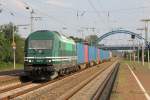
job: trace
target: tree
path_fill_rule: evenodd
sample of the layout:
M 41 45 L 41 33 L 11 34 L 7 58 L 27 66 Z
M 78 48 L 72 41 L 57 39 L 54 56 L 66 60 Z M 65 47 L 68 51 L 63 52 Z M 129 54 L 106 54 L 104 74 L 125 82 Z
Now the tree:
M 13 32 L 18 32 L 18 28 L 14 25 L 11 23 L 7 24 L 5 24 L 0 26 L 0 31 L 4 33 L 5 38 L 10 41 L 12 41 L 13 30 L 15 31 Z
M 96 44 L 96 39 L 97 41 L 98 37 L 97 35 L 90 35 L 86 37 L 86 41 L 88 41 L 88 43 L 92 44 Z
M 10 45 L 8 41 L 5 37 L 5 36 L 4 32 L 0 32 L 0 52 L 1 50 L 0 55 L 0 60 L 2 61 L 6 61 L 6 63 L 9 59 L 10 61 L 10 55 L 9 48 L 10 50 Z
M 15 41 L 17 45 L 16 54 L 16 62 L 19 63 L 23 63 L 23 50 L 24 52 L 23 48 L 24 44 L 24 39 L 20 37 L 17 33 L 18 28 L 11 23 L 3 25 L 0 26 L 0 61 L 3 62 L 1 61 L 6 62 L 12 62 L 13 60 L 13 56 L 12 41 L 13 43 L 12 37 L 13 33 L 13 29 L 14 27 Z

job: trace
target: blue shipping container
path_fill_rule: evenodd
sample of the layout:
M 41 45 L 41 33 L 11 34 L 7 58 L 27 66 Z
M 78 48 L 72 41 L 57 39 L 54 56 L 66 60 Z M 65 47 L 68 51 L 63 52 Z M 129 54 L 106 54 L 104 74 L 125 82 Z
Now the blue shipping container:
M 88 56 L 89 62 L 95 60 L 97 60 L 97 48 L 92 46 L 89 46 L 89 51 Z
M 93 49 L 93 60 L 95 60 L 96 62 L 97 58 L 97 48 L 95 46 Z
M 77 63 L 79 64 L 84 63 L 84 45 L 80 43 L 77 43 Z
M 103 59 L 107 60 L 109 57 L 109 51 L 105 50 L 102 50 L 102 60 L 105 60 Z
M 100 60 L 102 61 L 104 58 L 103 54 L 104 56 L 104 54 L 102 49 L 100 49 Z
M 92 61 L 92 47 L 90 45 L 88 48 L 88 58 L 89 62 Z
M 109 59 L 109 51 L 107 51 L 109 50 L 105 51 L 106 55 L 106 58 L 104 59 Z

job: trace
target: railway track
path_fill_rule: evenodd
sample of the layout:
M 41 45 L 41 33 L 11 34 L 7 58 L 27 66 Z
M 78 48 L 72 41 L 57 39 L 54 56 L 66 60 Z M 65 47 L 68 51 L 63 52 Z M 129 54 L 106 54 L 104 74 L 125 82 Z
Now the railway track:
M 73 87 L 75 88 L 71 90 L 67 93 L 57 99 L 58 100 L 108 100 L 109 97 L 112 89 L 115 78 L 116 77 L 119 65 L 120 64 L 114 64 L 109 67 L 101 71 L 94 76 L 89 79 L 82 84 L 82 83 L 76 87 Z
M 17 69 L 19 70 L 14 70 L 6 71 L 2 71 L 0 72 L 0 76 L 7 75 L 11 76 L 10 75 L 12 76 L 16 76 L 17 74 L 17 76 L 23 73 L 23 70 L 21 69 Z
M 0 91 L 9 87 L 10 87 L 21 84 L 22 82 L 26 82 L 21 76 L 25 75 L 24 74 L 23 70 L 13 70 L 11 71 L 6 71 L 0 72 L 0 87 L 1 85 Z
M 79 72 L 73 73 L 73 74 L 58 78 L 54 80 L 44 83 L 28 83 L 9 88 L 4 91 L 0 91 L 0 99 L 5 100 L 14 99 L 18 100 L 25 99 L 37 99 L 35 98 L 44 99 L 49 98 L 45 93 L 49 94 L 49 95 L 51 98 L 53 100 L 59 97 L 59 98 L 63 98 L 66 97 L 66 94 L 64 94 L 67 90 L 68 92 L 66 93 L 71 93 L 73 94 L 69 95 L 69 98 L 73 96 L 74 94 L 80 90 L 82 89 L 78 87 L 81 80 L 82 86 L 80 83 L 80 86 L 84 87 L 86 85 L 90 82 L 93 81 L 94 77 L 96 77 L 101 73 L 107 69 L 113 62 L 108 62 L 105 64 L 106 63 L 101 64 L 101 67 L 92 67 L 85 70 L 83 70 Z M 73 87 L 77 87 L 79 88 L 75 90 L 77 91 L 75 92 L 68 91 L 74 89 Z M 90 79 L 88 77 L 94 74 Z M 101 70 L 97 72 L 96 71 L 97 69 Z M 88 78 L 88 80 L 84 80 Z M 95 71 L 96 73 L 94 75 Z M 88 75 L 85 75 L 86 74 Z M 80 77 L 82 78 L 79 78 Z M 7 91 L 8 90 L 10 91 Z
M 92 100 L 109 100 L 110 95 L 115 81 L 116 77 L 117 76 L 120 64 L 118 63 L 116 66 L 107 77 L 99 87 L 95 93 L 92 98 L 94 99 Z

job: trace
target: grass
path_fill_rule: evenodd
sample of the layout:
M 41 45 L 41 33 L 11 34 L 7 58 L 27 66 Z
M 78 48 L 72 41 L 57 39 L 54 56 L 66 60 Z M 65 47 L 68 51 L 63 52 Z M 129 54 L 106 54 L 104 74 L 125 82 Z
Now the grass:
M 8 63 L 4 62 L 0 62 L 0 71 L 2 71 L 13 70 L 13 63 L 9 62 Z M 23 64 L 16 64 L 16 69 L 23 69 Z
M 148 62 L 144 62 L 144 66 L 143 66 L 141 61 L 138 62 L 138 61 L 133 62 L 135 61 L 124 60 L 124 63 L 129 63 L 127 64 L 133 65 L 133 64 L 137 66 L 142 66 L 143 68 L 150 69 L 150 62 L 148 66 Z

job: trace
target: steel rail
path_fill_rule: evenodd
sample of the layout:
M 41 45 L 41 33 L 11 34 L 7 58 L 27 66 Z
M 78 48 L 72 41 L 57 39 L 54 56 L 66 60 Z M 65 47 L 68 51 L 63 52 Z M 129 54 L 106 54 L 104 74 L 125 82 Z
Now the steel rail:
M 118 72 L 119 68 L 119 64 L 120 66 L 119 62 L 116 66 L 107 77 L 104 81 L 99 87 L 93 96 L 93 99 L 91 100 L 108 100 L 112 91 L 113 86 Z
M 117 61 L 112 64 L 107 66 L 110 66 L 108 67 L 106 67 L 96 74 L 89 79 L 80 84 L 73 89 L 72 88 L 72 92 L 71 90 L 68 94 L 68 92 L 63 95 L 57 99 L 60 100 L 67 100 L 72 97 L 72 96 L 78 92 L 83 88 L 89 83 L 92 81 L 103 72 L 105 71 L 110 67 L 113 65 L 117 65 L 116 64 L 118 61 Z
M 5 92 L 9 92 L 8 91 L 16 89 L 27 85 L 32 84 L 32 82 L 27 82 L 25 83 L 24 83 L 16 85 L 6 88 L 5 88 L 1 90 L 0 89 L 0 94 Z
M 91 67 L 87 67 L 89 68 L 79 70 L 79 71 L 73 73 L 63 76 L 57 78 L 53 80 L 49 81 L 45 83 L 40 84 L 37 86 L 32 87 L 23 91 L 18 92 L 14 94 L 11 94 L 8 96 L 1 98 L 3 100 L 9 100 L 22 95 L 27 93 L 38 89 L 45 86 L 55 82 L 59 80 L 65 79 L 65 78 L 69 76 L 73 76 L 73 75 L 81 72 L 87 69 L 93 68 Z M 19 86 L 18 87 L 19 89 Z M 12 86 L 12 88 L 13 88 L 13 87 Z M 4 92 L 3 91 L 3 93 L 4 93 Z
M 4 98 L 1 99 L 4 100 L 9 100 L 14 98 L 25 94 L 38 89 L 42 87 L 46 86 L 57 81 L 62 80 L 69 76 L 72 76 L 83 71 L 87 69 L 87 68 L 85 69 L 83 69 L 79 71 L 73 73 L 60 77 L 58 77 L 58 78 L 45 83 L 40 84 L 36 86 L 30 88 L 23 91 L 22 91 L 12 94 L 9 95 L 4 97 Z M 93 67 L 89 67 L 88 69 L 91 68 Z M 20 87 L 22 86 L 18 86 L 18 88 Z M 111 66 L 110 64 L 109 66 Z M 4 91 L 3 93 L 5 93 Z M 114 64 L 114 63 L 113 62 L 113 64 Z M 92 80 L 91 79 L 91 81 L 92 81 Z

